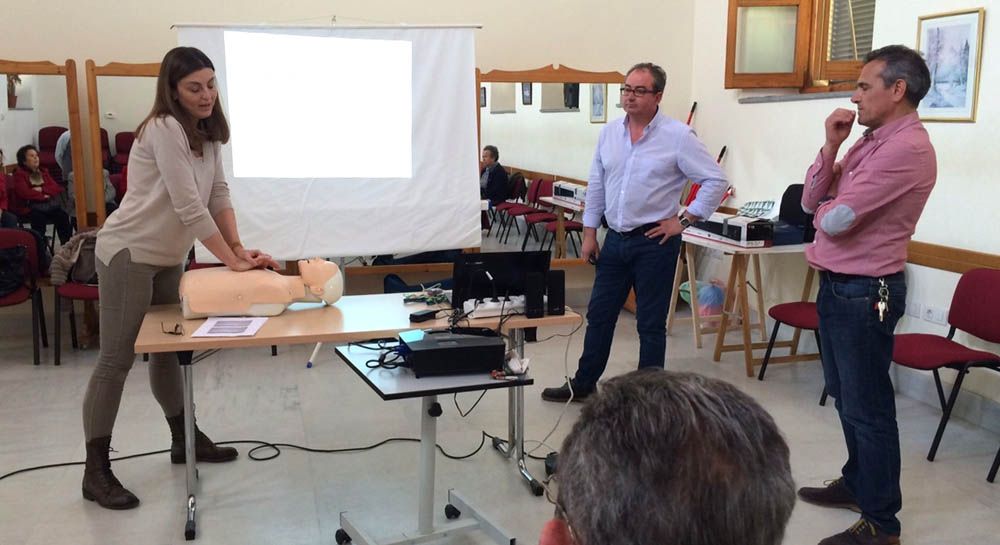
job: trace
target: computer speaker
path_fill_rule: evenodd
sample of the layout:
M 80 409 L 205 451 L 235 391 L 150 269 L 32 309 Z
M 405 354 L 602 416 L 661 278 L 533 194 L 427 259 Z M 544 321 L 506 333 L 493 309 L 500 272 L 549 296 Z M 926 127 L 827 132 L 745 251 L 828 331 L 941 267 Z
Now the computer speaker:
M 540 271 L 526 274 L 525 281 L 525 316 L 529 318 L 539 318 L 544 316 L 544 300 L 543 296 L 545 289 L 545 277 Z
M 565 270 L 549 270 L 547 277 L 547 313 L 550 315 L 563 315 L 565 312 Z

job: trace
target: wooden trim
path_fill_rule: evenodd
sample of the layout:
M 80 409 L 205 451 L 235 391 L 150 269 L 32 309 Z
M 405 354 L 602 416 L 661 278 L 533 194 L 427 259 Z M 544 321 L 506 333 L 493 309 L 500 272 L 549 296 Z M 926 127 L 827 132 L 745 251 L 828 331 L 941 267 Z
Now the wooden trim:
M 813 23 L 811 10 L 812 4 L 810 0 L 730 0 L 728 10 L 724 88 L 728 89 L 739 88 L 775 88 L 792 87 L 799 88 L 805 85 L 810 56 L 810 41 Z M 795 48 L 792 72 L 783 73 L 757 73 L 745 74 L 737 73 L 735 65 L 737 40 L 737 18 L 739 7 L 781 7 L 783 6 L 793 6 L 797 8 Z
M 103 170 L 100 141 L 100 115 L 97 76 L 138 77 L 157 77 L 159 73 L 160 63 L 128 63 L 112 62 L 99 67 L 92 59 L 87 59 L 85 63 L 86 81 L 88 96 L 89 131 L 91 144 L 90 154 L 91 162 L 91 186 L 95 201 L 96 221 L 95 227 L 102 225 L 106 219 L 106 212 L 103 205 L 105 198 L 103 179 Z
M 1000 255 L 986 253 L 916 241 L 911 241 L 908 246 L 908 256 L 907 261 L 912 264 L 959 273 L 963 273 L 976 268 L 985 268 L 1000 269 Z
M 406 274 L 436 272 L 444 272 L 451 274 L 453 267 L 453 263 L 449 262 L 436 263 L 393 265 L 361 266 L 350 266 L 344 268 L 346 278 L 356 277 L 379 276 L 390 274 Z M 563 270 L 588 264 L 582 259 L 577 258 L 571 259 L 566 258 L 562 259 L 551 259 L 550 269 Z
M 545 172 L 529 170 L 514 166 L 504 165 L 505 171 L 506 169 L 509 175 L 518 172 L 522 173 L 526 179 L 536 180 L 537 179 L 550 179 L 570 182 L 582 185 L 588 185 L 587 181 L 563 176 L 556 174 Z
M 62 66 L 48 61 L 18 61 L 0 60 L 0 73 L 12 73 L 30 75 L 60 75 L 64 77 L 66 82 L 67 102 L 67 122 L 70 132 L 74 178 L 74 190 L 78 197 L 76 201 L 76 209 L 79 229 L 87 228 L 86 211 L 87 204 L 86 195 L 86 184 L 88 179 L 83 161 L 84 155 L 76 65 L 74 60 L 68 58 Z
M 624 83 L 625 75 L 617 71 L 601 72 L 584 71 L 564 66 L 553 64 L 530 70 L 515 71 L 501 70 L 491 70 L 480 75 L 480 82 L 514 82 L 567 83 Z

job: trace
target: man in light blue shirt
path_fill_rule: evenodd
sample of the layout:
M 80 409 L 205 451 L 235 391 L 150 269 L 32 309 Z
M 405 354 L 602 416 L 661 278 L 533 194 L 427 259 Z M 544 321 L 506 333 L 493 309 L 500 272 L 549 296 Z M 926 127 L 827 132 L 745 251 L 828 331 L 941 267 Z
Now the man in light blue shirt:
M 627 116 L 608 124 L 601 132 L 589 176 L 585 210 L 582 256 L 596 265 L 596 275 L 587 314 L 588 325 L 577 372 L 570 384 L 544 390 L 541 398 L 551 401 L 582 400 L 594 392 L 598 380 L 606 368 L 618 316 L 630 289 L 635 288 L 637 329 L 640 341 L 639 367 L 664 367 L 666 347 L 665 325 L 670 293 L 681 241 L 680 233 L 691 223 L 707 217 L 717 208 L 728 185 L 723 172 L 689 126 L 658 113 L 666 81 L 664 69 L 650 63 L 642 63 L 630 68 L 622 89 L 621 102 Z M 688 179 L 701 185 L 696 201 L 680 216 L 680 196 Z M 609 226 L 603 249 L 598 247 L 597 230 L 603 214 Z

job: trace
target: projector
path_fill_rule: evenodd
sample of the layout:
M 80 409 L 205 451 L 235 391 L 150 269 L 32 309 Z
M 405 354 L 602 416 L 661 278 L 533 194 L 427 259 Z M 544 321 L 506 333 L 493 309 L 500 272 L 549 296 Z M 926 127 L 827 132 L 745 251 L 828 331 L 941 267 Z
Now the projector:
M 586 191 L 586 186 L 570 182 L 560 180 L 553 183 L 553 197 L 567 201 L 581 206 L 585 203 Z
M 755 248 L 770 247 L 773 242 L 774 229 L 772 221 L 755 218 L 740 216 L 735 216 L 713 213 L 708 219 L 697 222 L 684 231 L 688 234 L 746 248 Z
M 445 332 L 430 333 L 420 330 L 411 330 L 399 333 L 400 344 L 398 350 L 403 357 L 405 366 L 411 368 L 417 378 L 445 375 L 486 373 L 503 369 L 506 350 L 505 341 L 499 337 L 460 334 Z

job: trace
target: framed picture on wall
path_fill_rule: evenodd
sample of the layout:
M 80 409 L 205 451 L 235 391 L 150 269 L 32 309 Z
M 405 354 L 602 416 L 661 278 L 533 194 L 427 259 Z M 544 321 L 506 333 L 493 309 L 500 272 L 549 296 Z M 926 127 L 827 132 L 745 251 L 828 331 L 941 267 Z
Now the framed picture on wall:
M 920 104 L 918 112 L 923 121 L 975 122 L 981 68 L 983 29 L 985 9 L 979 8 L 967 10 L 918 17 L 917 49 L 923 54 L 930 71 L 931 85 L 927 94 Z
M 607 83 L 590 84 L 590 97 L 591 101 L 590 118 L 590 123 L 605 123 L 607 115 Z
M 479 106 L 482 108 L 486 107 L 486 88 L 485 86 L 481 86 L 479 92 Z
M 521 83 L 522 105 L 532 105 L 532 83 Z

